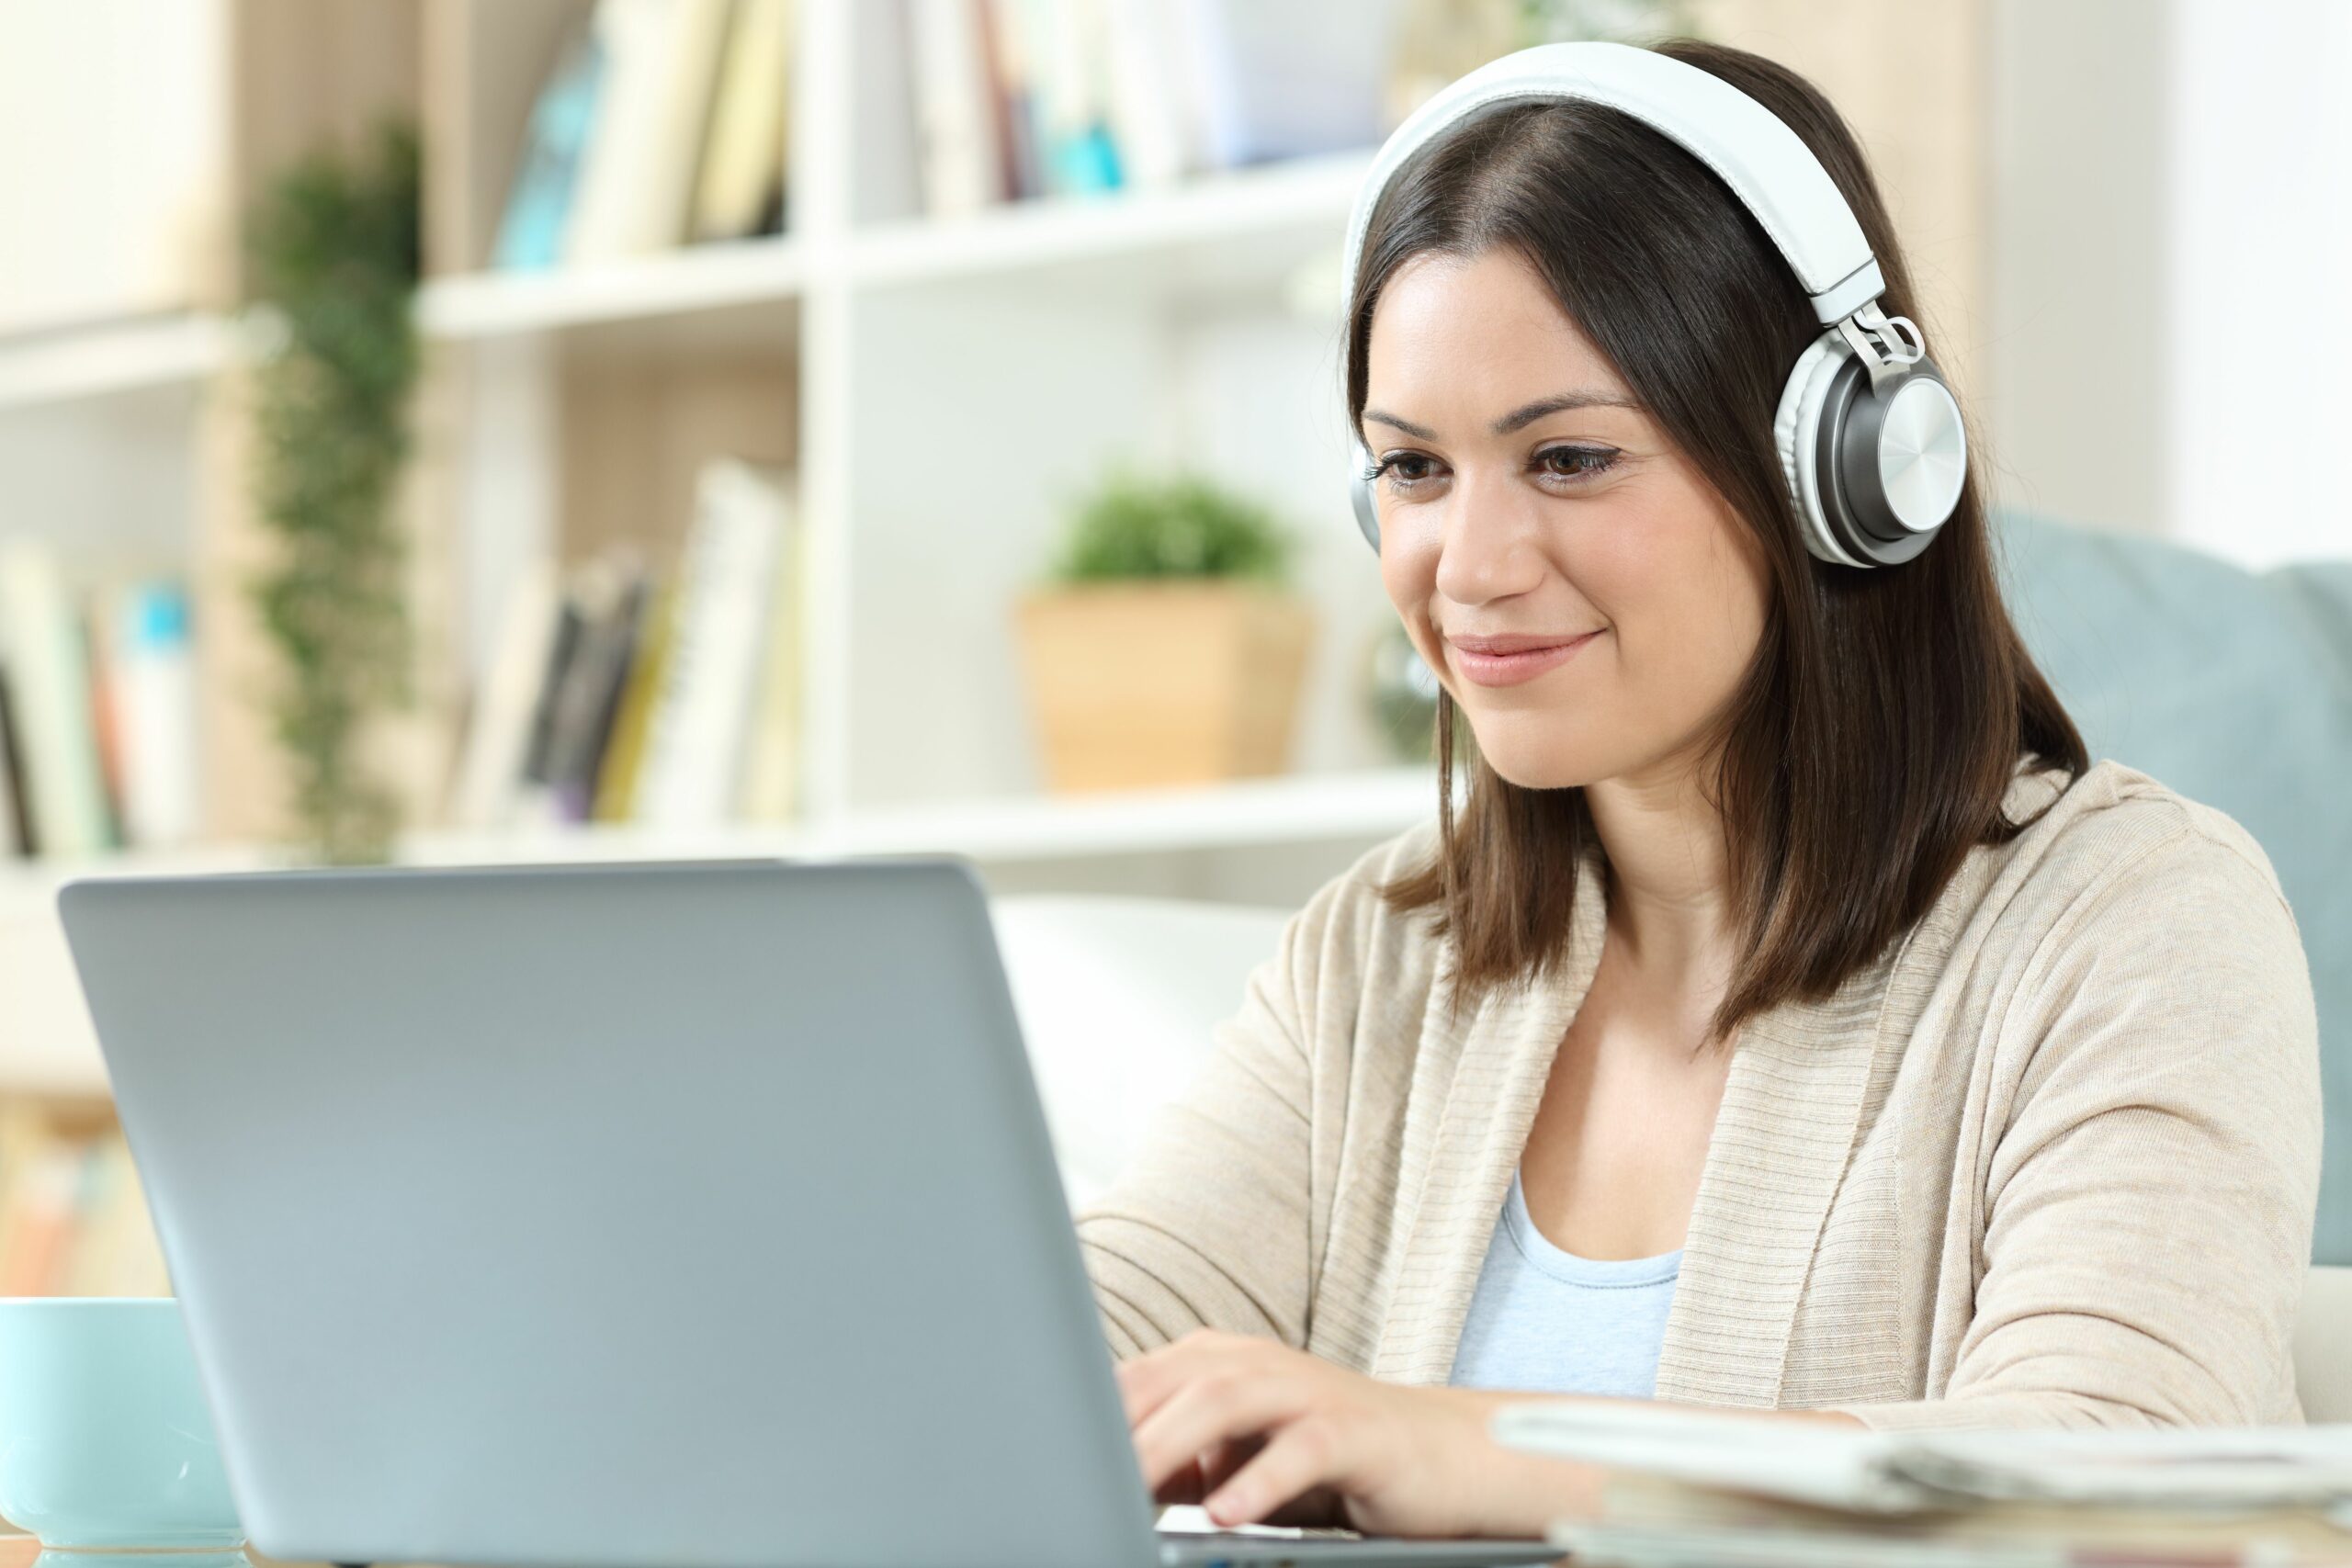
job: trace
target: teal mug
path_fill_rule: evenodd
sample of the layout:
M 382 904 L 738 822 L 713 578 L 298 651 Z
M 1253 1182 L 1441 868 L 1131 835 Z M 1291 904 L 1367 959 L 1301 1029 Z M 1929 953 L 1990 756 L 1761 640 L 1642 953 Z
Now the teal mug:
M 175 1299 L 14 1298 L 0 1300 L 0 1515 L 49 1548 L 233 1551 L 244 1540 Z

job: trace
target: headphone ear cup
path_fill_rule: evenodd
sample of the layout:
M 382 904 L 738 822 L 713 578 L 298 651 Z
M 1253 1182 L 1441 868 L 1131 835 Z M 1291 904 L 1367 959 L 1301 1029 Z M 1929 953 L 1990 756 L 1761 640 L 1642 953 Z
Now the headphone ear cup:
M 1810 554 L 1831 563 L 1860 568 L 1872 563 L 1847 548 L 1831 525 L 1817 463 L 1822 415 L 1839 368 L 1853 352 L 1834 327 L 1819 335 L 1800 356 L 1786 381 L 1774 421 L 1775 443 L 1790 500 L 1800 520 Z
M 1377 556 L 1380 547 L 1378 513 L 1371 482 L 1364 478 L 1364 471 L 1372 463 L 1371 456 L 1360 442 L 1351 441 L 1351 467 L 1348 479 L 1351 503 L 1360 530 Z
M 1847 532 L 1845 537 L 1883 565 L 1911 559 L 1924 549 L 1952 514 L 1966 479 L 1966 436 L 1962 413 L 1939 369 L 1923 356 L 1883 392 L 1860 377 L 1837 424 L 1823 429 L 1817 460 L 1834 468 L 1826 479 L 1826 510 Z

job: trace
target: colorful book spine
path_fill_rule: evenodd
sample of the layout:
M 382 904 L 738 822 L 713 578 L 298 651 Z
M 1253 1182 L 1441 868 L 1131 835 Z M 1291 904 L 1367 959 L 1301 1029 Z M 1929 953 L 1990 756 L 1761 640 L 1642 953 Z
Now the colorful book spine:
M 495 242 L 492 265 L 502 269 L 537 269 L 556 266 L 562 259 L 564 233 L 577 189 L 583 153 L 597 110 L 605 67 L 604 47 L 594 28 L 584 28 L 571 41 L 535 104 L 528 125 L 526 144 Z
M 143 847 L 173 846 L 195 840 L 201 830 L 202 807 L 198 726 L 198 700 L 189 603 L 186 589 L 175 581 L 136 583 L 113 597 L 105 618 L 113 649 L 109 681 L 119 739 L 124 833 L 129 842 Z

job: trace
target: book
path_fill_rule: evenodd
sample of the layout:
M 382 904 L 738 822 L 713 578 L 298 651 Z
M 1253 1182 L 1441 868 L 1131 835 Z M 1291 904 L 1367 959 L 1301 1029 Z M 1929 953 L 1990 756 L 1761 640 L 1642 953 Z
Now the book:
M 22 791 L 17 773 L 17 757 L 5 670 L 0 670 L 0 859 L 20 858 L 31 853 L 28 829 L 24 818 Z
M 1024 198 L 1020 139 L 1023 128 L 1017 122 L 1019 106 L 1010 89 L 1012 65 L 1007 57 L 998 0 L 972 0 L 975 14 L 974 31 L 981 68 L 984 117 L 989 134 L 989 155 L 994 159 L 996 186 L 1005 201 Z
M 762 232 L 780 213 L 789 159 L 789 93 L 795 19 L 792 0 L 736 0 L 696 185 L 689 234 L 695 241 L 737 239 Z
M 1278 7 L 1234 0 L 1173 0 L 1167 15 L 1176 27 L 1170 62 L 1188 103 L 1194 168 L 1220 170 L 1295 157 L 1378 146 L 1385 133 L 1384 103 L 1397 0 L 1295 0 Z
M 625 823 L 634 817 L 653 709 L 667 671 L 676 613 L 677 592 L 674 582 L 663 586 L 655 595 L 627 679 L 605 751 L 599 767 L 591 819 L 605 823 Z
M 109 667 L 121 756 L 123 826 L 126 841 L 142 847 L 174 846 L 193 840 L 201 831 L 200 761 L 198 728 L 198 700 L 188 596 L 183 584 L 160 580 L 130 584 L 111 595 L 104 616 L 113 653 Z
M 590 820 L 598 773 L 635 650 L 649 587 L 643 570 L 633 562 L 607 555 L 584 566 L 571 595 L 577 631 L 547 707 L 546 743 L 534 791 L 526 802 L 528 820 L 578 825 Z
M 1162 188 L 1177 183 L 1189 172 L 1188 130 L 1176 80 L 1167 66 L 1175 36 L 1165 0 L 1101 0 L 1104 79 L 1111 132 L 1118 150 L 1125 182 L 1139 188 Z
M 695 515 L 680 567 L 669 639 L 637 782 L 633 819 L 672 827 L 709 825 L 729 819 L 737 799 L 747 733 L 774 596 L 773 564 L 787 515 L 782 472 L 737 459 L 718 459 L 705 465 L 697 476 Z
M 1097 0 L 1074 5 L 1066 0 L 1024 0 L 1031 15 L 1030 37 L 1038 49 L 1039 114 L 1042 156 L 1055 194 L 1080 197 L 1121 187 L 1126 182 L 1119 150 L 1112 136 L 1100 29 L 1101 7 Z
M 152 1296 L 171 1294 L 171 1285 L 141 1183 L 125 1139 L 119 1131 L 109 1131 L 91 1141 L 85 1157 L 80 1221 L 59 1287 L 64 1293 L 80 1296 Z
M 543 774 L 546 744 L 553 721 L 552 705 L 542 701 L 556 665 L 564 608 L 553 562 L 542 559 L 527 565 L 508 592 L 494 645 L 472 699 L 448 815 L 453 825 L 470 829 L 494 829 L 507 825 L 514 810 L 518 791 L 532 764 L 535 734 Z
M 1188 164 L 1196 171 L 1221 171 L 1249 162 L 1248 134 L 1233 57 L 1233 46 L 1223 0 L 1171 0 L 1162 17 L 1169 29 L 1168 68 L 1183 107 Z
M 726 0 L 599 0 L 593 22 L 605 64 L 594 119 L 589 132 L 562 250 L 566 264 L 592 263 L 652 253 L 674 246 L 684 240 L 727 14 Z
M 1959 1543 L 2012 1545 L 2052 1562 L 2120 1552 L 2143 1562 L 2339 1561 L 2352 1555 L 2352 1427 L 1889 1432 L 1774 1421 L 1664 1405 L 1532 1402 L 1498 1411 L 1491 1431 L 1507 1447 L 1606 1466 L 1599 1520 L 1563 1523 L 1552 1539 L 1575 1551 L 1661 1562 L 1732 1543 L 1796 1553 L 1770 1561 L 1836 1561 L 1824 1543 L 1865 1544 L 1887 1563 L 1927 1559 Z
M 28 1173 L 55 1143 L 51 1119 L 38 1100 L 13 1097 L 0 1100 L 0 1271 L 5 1271 L 6 1262 L 15 1250 L 21 1214 L 15 1197 L 22 1190 Z
M 12 673 L 12 703 L 35 836 L 42 854 L 72 857 L 107 849 L 111 836 L 100 762 L 92 726 L 89 679 L 83 633 L 56 559 L 44 545 L 21 537 L 0 547 L 0 659 Z
M 0 1297 L 55 1295 L 64 1287 L 66 1267 L 82 1222 L 84 1173 L 88 1145 L 80 1141 L 48 1135 L 41 1138 L 5 1197 L 8 1211 L 6 1251 L 0 1253 Z
M 994 124 L 994 87 L 986 71 L 979 33 L 982 17 L 974 0 L 902 0 L 909 6 L 906 22 L 911 48 L 919 171 L 925 209 L 934 218 L 965 216 L 1006 197 Z
M 0 1293 L 17 1296 L 69 1295 L 85 1297 L 147 1296 L 171 1293 L 168 1278 L 145 1199 L 126 1142 L 118 1128 L 95 1129 L 80 1123 L 62 1129 L 40 1100 L 16 1100 L 0 1118 Z
M 74 624 L 81 640 L 85 675 L 85 699 L 101 800 L 104 846 L 110 848 L 125 843 L 126 780 L 114 647 L 108 617 L 115 595 L 110 589 L 93 592 L 77 607 Z
M 746 821 L 776 823 L 794 820 L 799 810 L 800 692 L 806 600 L 805 529 L 798 526 L 789 485 L 778 488 L 784 505 L 784 539 L 775 552 L 777 561 L 761 675 L 752 715 L 738 813 Z
M 510 820 L 548 820 L 554 817 L 551 762 L 554 753 L 560 699 L 569 669 L 583 637 L 585 617 L 575 595 L 568 590 L 560 596 L 553 633 L 535 697 L 522 773 L 506 814 Z
M 600 99 L 605 67 L 604 44 L 594 27 L 582 28 L 570 39 L 531 110 L 523 149 L 494 243 L 492 263 L 496 268 L 522 270 L 551 267 L 561 262 L 566 227 L 577 189 L 583 154 Z
M 1808 1565 L 1826 1560 L 1824 1549 L 1841 1543 L 1878 1554 L 1863 1560 L 1897 1565 L 1907 1552 L 2009 1550 L 2070 1558 L 2131 1562 L 2142 1568 L 2177 1562 L 2184 1567 L 2247 1559 L 2262 1562 L 2344 1562 L 2352 1558 L 2352 1518 L 2321 1503 L 2286 1501 L 2224 1506 L 1973 1500 L 1893 1516 L 1816 1507 L 1641 1474 L 1617 1474 L 1603 1480 L 1600 1520 L 1615 1540 L 1631 1534 L 1662 1546 L 1671 1540 L 1687 1551 L 1695 1543 L 1781 1543 Z M 1598 1556 L 1600 1545 L 1589 1528 L 1562 1529 L 1559 1544 Z
M 1027 9 L 1024 0 L 979 0 L 984 37 L 984 61 L 996 101 L 994 122 L 999 127 L 1002 185 L 1010 199 L 1031 200 L 1049 194 L 1051 188 L 1041 149 L 1033 45 L 1027 37 Z

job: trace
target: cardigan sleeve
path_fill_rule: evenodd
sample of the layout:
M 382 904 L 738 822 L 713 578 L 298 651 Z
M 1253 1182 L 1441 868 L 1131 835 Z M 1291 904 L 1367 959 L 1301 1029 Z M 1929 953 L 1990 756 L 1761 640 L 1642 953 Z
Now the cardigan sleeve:
M 2290 1348 L 2313 1234 L 2321 1145 L 2321 1097 L 2313 991 L 2295 921 L 2258 847 L 2189 823 L 2078 897 L 2042 940 L 1996 1036 L 2003 1048 L 2029 1052 L 1987 1170 L 1975 1308 L 1939 1398 L 1840 1407 L 1875 1429 L 2007 1426 L 2239 1425 L 2274 1420 L 2295 1409 Z
M 1105 1191 L 1076 1217 L 1079 1240 L 1112 1349 L 1122 1359 L 1204 1327 L 1273 1337 L 1295 1348 L 1305 1344 L 1310 1287 L 1311 1030 L 1323 954 L 1336 908 L 1354 881 L 1351 874 L 1328 883 L 1285 924 L 1274 953 L 1250 973 L 1238 1011 L 1213 1027 L 1213 1049 L 1195 1079 L 1153 1118 L 1136 1152 Z

